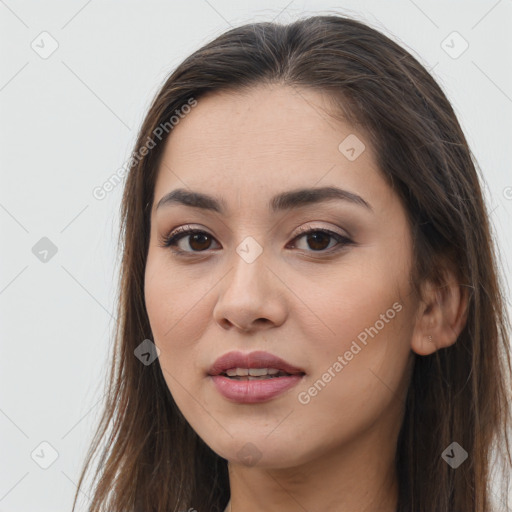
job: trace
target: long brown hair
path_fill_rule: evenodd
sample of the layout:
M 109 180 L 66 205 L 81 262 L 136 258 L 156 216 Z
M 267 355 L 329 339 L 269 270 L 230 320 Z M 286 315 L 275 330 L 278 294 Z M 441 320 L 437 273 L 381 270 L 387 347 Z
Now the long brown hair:
M 155 182 L 165 141 L 173 131 L 168 120 L 207 92 L 234 90 L 272 83 L 326 92 L 333 101 L 333 111 L 364 130 L 374 148 L 380 170 L 404 204 L 411 225 L 414 264 L 411 278 L 418 291 L 426 278 L 443 287 L 444 269 L 450 267 L 456 272 L 460 285 L 469 291 L 467 321 L 455 344 L 428 356 L 416 356 L 396 452 L 396 464 L 399 480 L 398 511 L 483 512 L 491 510 L 491 473 L 493 452 L 503 453 L 506 465 L 512 462 L 508 437 L 511 360 L 508 345 L 509 325 L 504 304 L 489 217 L 482 196 L 477 167 L 451 105 L 435 80 L 414 57 L 386 36 L 356 20 L 335 14 L 304 18 L 287 25 L 266 22 L 254 23 L 231 29 L 186 58 L 166 80 L 151 105 L 139 132 L 121 206 L 120 244 L 122 251 L 117 328 L 103 414 L 83 467 L 73 508 L 94 455 L 101 451 L 89 511 L 94 512 L 165 512 L 194 509 L 203 512 L 222 512 L 230 497 L 227 461 L 216 454 L 197 436 L 177 407 L 163 377 L 159 361 L 144 366 L 134 355 L 134 350 L 144 339 L 153 339 L 144 302 L 144 278 Z M 453 470 L 440 455 L 454 441 L 468 453 L 468 460 Z M 508 493 L 508 479 L 501 488 Z

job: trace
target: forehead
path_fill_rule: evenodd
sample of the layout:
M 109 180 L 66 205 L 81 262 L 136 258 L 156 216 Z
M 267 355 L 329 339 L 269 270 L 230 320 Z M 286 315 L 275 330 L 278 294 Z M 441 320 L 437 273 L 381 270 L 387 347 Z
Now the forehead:
M 285 86 L 271 86 L 261 85 L 248 90 L 218 92 L 199 98 L 197 106 L 175 126 L 167 142 L 166 147 L 168 153 L 175 153 L 175 149 L 179 148 L 179 156 L 208 160 L 207 150 L 215 150 L 217 156 L 259 157 L 264 159 L 270 155 L 274 157 L 277 153 L 311 155 L 312 159 L 319 151 L 324 152 L 329 147 L 334 150 L 332 154 L 338 156 L 338 145 L 348 135 L 355 131 L 348 123 L 333 118 L 333 101 L 324 93 Z M 360 138 L 365 136 L 358 132 Z
M 197 106 L 174 127 L 166 142 L 155 188 L 155 202 L 172 189 L 187 187 L 204 192 L 229 197 L 231 191 L 236 191 L 239 199 L 241 190 L 247 203 L 255 201 L 254 192 L 260 197 L 274 195 L 276 191 L 315 186 L 343 185 L 345 189 L 356 189 L 362 186 L 378 188 L 384 185 L 379 182 L 377 168 L 370 144 L 365 134 L 341 119 L 336 119 L 330 114 L 333 110 L 332 99 L 320 92 L 284 86 L 262 86 L 245 91 L 212 93 L 199 98 Z M 350 160 L 343 152 L 347 139 L 360 155 Z

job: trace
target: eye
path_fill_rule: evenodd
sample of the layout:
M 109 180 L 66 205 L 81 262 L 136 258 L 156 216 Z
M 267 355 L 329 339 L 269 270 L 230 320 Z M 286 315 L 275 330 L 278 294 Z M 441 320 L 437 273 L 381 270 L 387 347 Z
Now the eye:
M 306 243 L 313 252 L 325 252 L 330 253 L 333 246 L 329 244 L 334 240 L 335 241 L 334 250 L 339 250 L 345 246 L 353 244 L 352 240 L 345 236 L 330 230 L 323 228 L 312 228 L 304 227 L 299 230 L 300 234 L 294 238 L 293 242 L 305 238 Z
M 211 242 L 214 238 L 211 235 L 204 231 L 196 229 L 191 229 L 187 226 L 182 226 L 173 231 L 169 234 L 163 237 L 159 246 L 169 248 L 178 247 L 178 249 L 170 249 L 176 254 L 188 253 L 203 252 L 210 248 Z M 180 246 L 179 242 L 186 238 L 188 238 L 188 244 L 187 241 Z M 185 248 L 188 246 L 191 251 Z
M 187 256 L 206 251 L 211 248 L 212 241 L 215 241 L 214 237 L 205 231 L 197 229 L 192 229 L 187 226 L 181 226 L 162 238 L 159 245 L 162 247 L 171 248 L 172 252 L 179 255 Z M 323 252 L 330 253 L 332 248 L 331 242 L 335 240 L 334 250 L 338 250 L 348 245 L 353 245 L 354 242 L 348 238 L 336 232 L 323 228 L 311 228 L 306 227 L 299 229 L 299 234 L 291 241 L 294 243 L 298 240 L 305 238 L 308 245 L 312 252 Z M 178 250 L 173 248 L 178 246 Z

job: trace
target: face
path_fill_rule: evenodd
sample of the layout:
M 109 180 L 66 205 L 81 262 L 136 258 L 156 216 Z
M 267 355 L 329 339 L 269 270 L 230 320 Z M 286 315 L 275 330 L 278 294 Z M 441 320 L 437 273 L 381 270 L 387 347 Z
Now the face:
M 321 93 L 279 86 L 259 87 L 243 93 L 216 93 L 199 99 L 197 107 L 175 127 L 167 141 L 155 188 L 145 280 L 146 307 L 164 378 L 177 405 L 194 430 L 216 452 L 227 460 L 264 467 L 293 467 L 330 452 L 350 447 L 360 437 L 375 431 L 386 443 L 401 425 L 400 397 L 406 389 L 411 360 L 411 337 L 416 304 L 409 279 L 412 261 L 412 246 L 406 212 L 376 166 L 376 158 L 365 134 L 327 114 L 330 102 Z M 162 198 L 177 188 L 212 196 L 200 205 L 179 195 L 157 207 Z M 331 195 L 300 194 L 275 197 L 304 189 L 331 188 Z M 215 364 L 218 358 L 232 352 L 236 354 Z M 267 353 L 259 360 L 254 352 Z

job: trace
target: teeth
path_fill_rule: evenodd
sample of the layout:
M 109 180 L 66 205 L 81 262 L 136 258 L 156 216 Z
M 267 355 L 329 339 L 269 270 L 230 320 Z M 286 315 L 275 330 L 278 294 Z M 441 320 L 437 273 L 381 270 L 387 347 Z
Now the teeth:
M 274 368 L 253 368 L 249 369 L 245 368 L 232 368 L 225 371 L 226 375 L 230 377 L 241 376 L 248 376 L 259 377 L 267 375 L 277 375 L 281 370 Z
M 249 369 L 249 375 L 252 376 L 263 376 L 268 374 L 268 369 L 264 368 L 253 368 Z

